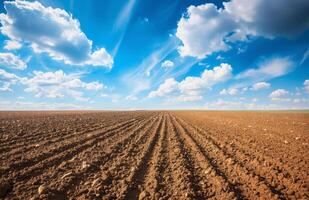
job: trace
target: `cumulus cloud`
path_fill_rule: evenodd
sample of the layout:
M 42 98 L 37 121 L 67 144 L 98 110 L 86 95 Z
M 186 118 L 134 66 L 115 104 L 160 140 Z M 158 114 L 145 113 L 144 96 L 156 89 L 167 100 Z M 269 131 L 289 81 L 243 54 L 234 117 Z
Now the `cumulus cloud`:
M 0 70 L 0 85 L 1 83 L 0 90 L 2 92 L 7 92 L 12 91 L 11 86 L 12 85 L 16 83 L 18 81 L 22 79 L 18 76 L 14 74 L 6 72 L 5 70 L 1 69 Z
M 214 52 L 225 50 L 229 49 L 228 45 L 223 41 L 224 38 L 230 30 L 234 29 L 235 23 L 229 17 L 226 13 L 221 10 L 218 10 L 214 4 L 206 4 L 198 6 L 190 6 L 187 11 L 187 15 L 183 16 L 178 23 L 178 27 L 177 29 L 176 36 L 182 41 L 183 45 L 179 49 L 180 54 L 183 56 L 192 56 L 202 58 Z
M 275 1 L 259 0 L 233 0 L 224 3 L 224 9 L 219 9 L 213 4 L 208 3 L 197 6 L 189 5 L 186 14 L 179 20 L 176 35 L 182 42 L 182 46 L 179 47 L 179 51 L 182 56 L 190 56 L 202 58 L 215 52 L 224 51 L 230 49 L 230 43 L 241 41 L 248 41 L 248 36 L 260 36 L 268 38 L 272 38 L 278 36 L 290 37 L 301 33 L 309 28 L 309 2 L 305 0 L 298 0 L 294 1 L 286 0 Z
M 180 101 L 195 101 L 203 99 L 201 93 L 206 89 L 211 89 L 213 85 L 218 83 L 223 82 L 231 78 L 232 74 L 232 68 L 228 63 L 223 63 L 219 66 L 217 66 L 210 70 L 206 70 L 199 76 L 188 76 L 183 80 L 179 82 L 172 78 L 166 80 L 160 85 L 158 89 L 149 93 L 148 97 L 152 98 L 155 97 L 164 97 L 173 98 Z
M 220 91 L 220 94 L 223 95 L 235 95 L 239 92 L 237 88 L 231 88 L 227 89 L 224 89 Z
M 173 62 L 169 60 L 165 60 L 161 65 L 161 67 L 165 68 L 169 68 L 174 67 L 174 63 Z
M 37 1 L 33 2 L 23 1 L 5 1 L 4 6 L 7 13 L 0 13 L 1 33 L 5 35 L 14 41 L 24 41 L 31 44 L 31 46 L 36 53 L 46 53 L 55 60 L 60 60 L 67 64 L 78 65 L 84 65 L 103 66 L 111 68 L 113 63 L 113 59 L 104 48 L 93 51 L 93 46 L 92 41 L 88 39 L 86 35 L 81 31 L 79 21 L 72 18 L 72 15 L 61 9 L 57 9 L 50 7 L 46 7 Z
M 7 40 L 3 43 L 5 43 L 4 48 L 4 49 L 9 50 L 16 50 L 21 48 L 22 46 L 22 44 L 16 41 L 12 40 Z
M 31 78 L 24 78 L 21 82 L 27 86 L 25 90 L 27 92 L 35 93 L 35 97 L 58 98 L 65 97 L 66 95 L 74 98 L 78 100 L 85 101 L 89 99 L 83 97 L 83 92 L 79 89 L 90 90 L 99 90 L 103 88 L 103 84 L 96 82 L 91 82 L 87 83 L 80 80 L 79 76 L 74 74 L 67 74 L 62 71 L 63 70 L 59 70 L 54 72 L 50 72 L 34 71 L 34 76 Z
M 265 61 L 258 66 L 258 68 L 253 68 L 246 70 L 242 72 L 236 76 L 236 79 L 250 78 L 254 78 L 267 80 L 284 75 L 288 73 L 293 69 L 294 65 L 294 64 L 291 59 L 287 57 L 282 57 L 284 58 L 273 58 Z
M 290 92 L 284 89 L 278 89 L 276 90 L 275 90 L 268 96 L 272 99 L 270 100 L 277 101 L 281 101 L 283 98 L 284 97 L 288 95 L 289 93 Z
M 304 86 L 304 88 L 307 94 L 308 93 L 309 95 L 309 80 L 305 80 L 303 84 Z
M 215 67 L 211 70 L 204 70 L 204 71 L 200 77 L 195 77 L 191 76 L 187 77 L 182 81 L 181 81 L 179 86 L 182 91 L 191 91 L 198 90 L 206 88 L 210 88 L 214 85 L 220 82 L 224 82 L 232 77 L 232 66 L 226 63 L 221 63 L 220 66 Z
M 14 69 L 23 70 L 27 68 L 27 64 L 17 56 L 11 53 L 1 53 L 0 51 L 0 65 L 1 67 L 5 67 Z
M 158 89 L 149 93 L 148 97 L 152 98 L 155 97 L 161 97 L 169 95 L 171 95 L 175 92 L 178 91 L 178 85 L 179 83 L 173 78 L 169 78 L 171 79 L 166 79 L 159 87 Z
M 270 88 L 271 84 L 266 82 L 260 82 L 256 83 L 253 85 L 251 85 L 253 86 L 249 89 L 255 91 L 259 90 L 266 89 Z

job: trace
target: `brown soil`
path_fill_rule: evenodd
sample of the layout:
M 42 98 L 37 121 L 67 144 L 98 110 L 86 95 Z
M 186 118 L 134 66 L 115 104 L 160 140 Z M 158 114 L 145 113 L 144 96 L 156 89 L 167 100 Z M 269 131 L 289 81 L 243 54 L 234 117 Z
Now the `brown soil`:
M 0 112 L 0 199 L 162 199 L 309 199 L 309 113 L 277 112 L 241 112 L 213 111 L 209 112 L 193 111 L 153 111 L 109 112 L 73 111 L 71 112 Z

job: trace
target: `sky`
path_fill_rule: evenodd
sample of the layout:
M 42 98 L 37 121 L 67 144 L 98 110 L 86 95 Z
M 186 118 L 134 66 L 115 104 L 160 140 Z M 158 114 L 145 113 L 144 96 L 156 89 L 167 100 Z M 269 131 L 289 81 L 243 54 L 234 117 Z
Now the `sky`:
M 14 0 L 16 1 L 1 1 L 0 13 L 0 110 L 49 110 L 88 109 L 116 110 L 167 109 L 258 110 L 297 109 L 309 109 L 309 0 L 278 0 L 274 1 L 260 0 L 233 0 L 229 1 L 185 0 L 180 1 L 170 0 L 159 1 L 151 0 L 50 0 L 28 1 Z

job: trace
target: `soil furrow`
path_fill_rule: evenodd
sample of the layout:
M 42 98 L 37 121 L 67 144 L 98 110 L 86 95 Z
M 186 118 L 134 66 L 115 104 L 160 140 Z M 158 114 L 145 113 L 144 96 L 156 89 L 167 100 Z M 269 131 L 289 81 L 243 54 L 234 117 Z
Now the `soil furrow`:
M 143 160 L 143 156 L 147 151 L 149 145 L 157 135 L 157 131 L 159 127 L 162 122 L 161 119 L 162 117 L 160 115 L 155 118 L 157 118 L 156 123 L 147 131 L 141 134 L 136 138 L 132 139 L 130 144 L 127 149 L 122 156 L 118 157 L 113 163 L 107 170 L 113 177 L 113 184 L 109 187 L 108 191 L 108 196 L 111 198 L 124 199 L 127 192 L 132 186 L 128 183 L 133 183 L 133 179 L 134 175 L 139 168 L 139 163 Z
M 117 129 L 123 129 L 134 124 L 134 121 L 130 120 L 127 122 L 125 122 L 119 125 L 113 126 L 108 129 L 105 131 L 97 131 L 91 132 L 87 134 L 82 138 L 75 138 L 75 141 L 68 144 L 67 145 L 66 141 L 62 141 L 61 144 L 65 144 L 61 146 L 57 146 L 53 147 L 47 151 L 41 152 L 37 156 L 17 162 L 10 164 L 10 166 L 6 169 L 8 170 L 3 170 L 0 174 L 1 175 L 2 175 L 15 172 L 21 170 L 25 168 L 28 168 L 39 163 L 39 164 L 46 160 L 55 156 L 56 155 L 63 153 L 69 153 L 69 149 L 75 148 L 76 149 L 80 148 L 81 149 L 85 149 L 89 144 L 87 146 L 87 143 L 95 142 L 97 139 L 102 138 L 108 138 L 109 136 L 117 131 Z
M 263 182 L 258 181 L 260 180 L 256 177 L 238 163 L 230 156 L 226 154 L 226 152 L 214 145 L 210 142 L 204 139 L 204 137 L 199 137 L 196 131 L 194 134 L 190 134 L 188 130 L 188 126 L 183 126 L 182 124 L 182 128 L 197 145 L 201 146 L 201 148 L 207 151 L 210 158 L 216 161 L 218 167 L 232 183 L 238 187 L 240 192 L 250 199 L 261 194 L 270 198 L 276 198 L 275 194 L 280 194 L 280 191 L 277 191 L 272 188 L 268 187 L 268 185 Z M 184 122 L 179 122 L 182 123 Z
M 95 157 L 95 161 L 88 165 L 96 167 L 79 171 L 71 180 L 69 179 L 67 183 L 62 183 L 59 190 L 63 191 L 69 195 L 72 195 L 77 197 L 86 195 L 86 196 L 94 198 L 100 196 L 103 191 L 100 191 L 101 187 L 105 187 L 105 191 L 109 187 L 115 185 L 117 180 L 117 175 L 112 174 L 110 168 L 114 169 L 117 167 L 115 163 L 119 163 L 120 161 L 120 166 L 124 164 L 125 155 L 129 152 L 133 150 L 136 144 L 131 141 L 137 141 L 137 143 L 141 140 L 146 137 L 149 131 L 154 125 L 157 120 L 153 119 L 150 123 L 140 125 L 133 130 L 129 135 L 125 135 L 121 140 L 111 147 L 110 146 L 109 151 L 99 153 L 98 157 Z M 93 184 L 97 187 L 88 187 Z M 96 180 L 98 181 L 96 186 Z M 108 185 L 111 183 L 112 181 L 112 185 Z M 100 150 L 97 151 L 100 152 Z
M 81 138 L 86 136 L 87 134 L 88 138 L 93 132 L 98 131 L 105 131 L 109 129 L 111 127 L 119 125 L 121 123 L 126 123 L 125 121 L 123 122 L 118 122 L 107 125 L 103 127 L 97 128 L 88 128 L 88 126 L 85 130 L 78 132 L 74 132 L 70 134 L 66 134 L 62 136 L 56 136 L 55 138 L 49 139 L 42 139 L 42 141 L 41 142 L 33 143 L 33 145 L 29 145 L 25 148 L 10 152 L 7 153 L 6 156 L 13 160 L 17 160 L 21 158 L 25 153 L 30 154 L 32 151 L 39 152 L 43 149 L 45 149 L 50 146 L 54 146 L 67 140 L 76 139 L 81 139 Z M 140 118 L 136 118 L 135 121 L 141 120 Z M 126 120 L 130 122 L 133 120 L 129 119 L 131 120 Z
M 203 125 L 203 131 L 208 133 L 209 136 L 216 137 L 216 140 L 221 142 L 224 146 L 230 144 L 233 146 L 236 146 L 239 151 L 248 156 L 253 162 L 257 162 L 261 165 L 266 165 L 271 167 L 268 171 L 275 169 L 272 174 L 276 174 L 285 178 L 292 179 L 302 180 L 304 176 L 309 176 L 308 167 L 295 167 L 294 162 L 299 162 L 299 159 L 297 157 L 293 156 L 292 159 L 295 157 L 297 159 L 292 162 L 284 162 L 290 157 L 289 155 L 290 149 L 285 149 L 283 156 L 276 156 L 269 154 L 269 151 L 273 153 L 279 151 L 276 144 L 276 149 L 272 149 L 272 144 L 271 146 L 260 143 L 258 137 L 251 133 L 249 138 L 245 134 L 236 132 L 238 131 L 225 130 L 224 128 L 208 127 L 208 125 Z M 302 153 L 305 155 L 303 156 L 308 157 L 308 151 Z M 287 141 L 282 141 L 283 144 L 288 148 L 286 144 Z M 264 127 L 263 132 L 269 132 Z M 249 144 L 251 148 L 247 148 Z M 274 178 L 280 180 L 280 178 Z M 298 184 L 304 184 L 303 182 Z M 265 135 L 264 133 L 261 135 Z M 270 133 L 266 134 L 269 135 Z M 277 137 L 276 135 L 273 136 Z M 224 137 L 221 136 L 224 135 Z
M 291 179 L 287 179 L 286 174 L 282 176 L 281 173 L 276 173 L 276 166 L 267 163 L 263 157 L 264 162 L 259 162 L 254 155 L 249 154 L 244 152 L 236 146 L 229 143 L 223 143 L 218 139 L 212 138 L 204 132 L 197 128 L 187 123 L 186 122 L 187 127 L 191 127 L 196 130 L 196 133 L 202 134 L 208 141 L 208 143 L 212 145 L 226 156 L 229 162 L 230 162 L 240 170 L 243 177 L 247 177 L 250 176 L 252 180 L 252 187 L 256 187 L 256 185 L 259 185 L 262 195 L 269 194 L 269 190 L 273 194 L 274 198 L 289 198 L 289 194 L 295 195 L 300 198 L 304 198 L 307 190 L 306 186 L 303 184 L 294 182 L 293 183 Z M 258 167 L 262 165 L 264 167 Z M 284 180 L 280 182 L 279 180 Z
M 194 167 L 190 161 L 189 155 L 187 151 L 184 147 L 183 141 L 179 137 L 178 133 L 174 125 L 171 120 L 171 116 L 168 116 L 167 124 L 167 128 L 170 135 L 168 143 L 169 147 L 169 158 L 170 162 L 169 163 L 171 171 L 173 177 L 172 192 L 172 198 L 179 199 L 201 199 L 202 195 L 199 191 L 202 191 L 201 187 L 199 184 L 199 179 L 196 174 Z
M 245 197 L 241 193 L 238 188 L 233 185 L 227 178 L 225 174 L 221 171 L 209 156 L 203 150 L 184 130 L 178 123 L 174 117 L 172 117 L 172 122 L 175 128 L 184 142 L 191 158 L 192 163 L 194 163 L 196 167 L 195 171 L 196 170 L 200 177 L 200 183 L 203 190 L 200 192 L 203 192 L 203 198 L 210 198 L 215 197 L 231 199 L 235 198 L 239 199 L 243 199 Z
M 32 191 L 34 191 L 33 184 L 34 183 L 37 185 L 44 181 L 45 179 L 49 179 L 54 177 L 56 173 L 57 172 L 63 172 L 66 166 L 64 166 L 68 163 L 75 161 L 75 157 L 88 151 L 93 147 L 94 147 L 101 142 L 106 141 L 103 139 L 108 139 L 107 144 L 109 141 L 111 145 L 115 143 L 110 142 L 109 138 L 105 137 L 101 137 L 103 138 L 97 138 L 90 143 L 87 143 L 79 148 L 66 152 L 66 154 L 59 156 L 61 157 L 56 157 L 51 161 L 47 161 L 45 165 L 39 164 L 39 166 L 32 168 L 28 170 L 23 174 L 22 174 L 17 177 L 19 182 L 16 182 L 19 184 L 14 185 L 14 188 L 16 188 L 16 190 L 23 191 L 25 187 L 32 188 Z M 130 126 L 116 130 L 112 130 L 110 133 L 124 133 L 133 129 L 137 124 L 135 123 Z M 29 175 L 31 174 L 36 174 L 33 180 L 29 180 L 30 176 Z M 144 122 L 140 122 L 144 125 L 147 124 L 147 120 L 141 120 Z M 77 165 L 73 164 L 74 167 L 80 167 L 81 164 Z M 115 135 L 109 135 L 110 137 L 115 136 L 117 139 L 117 135 L 113 134 Z M 24 184 L 24 180 L 26 183 L 30 182 L 30 185 L 26 184 Z M 62 174 L 62 176 L 67 173 L 60 173 Z M 47 173 L 52 172 L 52 175 Z M 47 170 L 50 169 L 53 168 L 53 170 Z M 60 179 L 60 177 L 57 178 Z
M 180 111 L 72 111 L 30 112 L 0 112 L 0 199 L 7 200 L 16 199 L 76 200 L 89 199 L 93 200 L 134 199 L 142 200 L 195 199 L 309 199 L 309 163 L 308 156 L 309 136 L 307 131 L 309 115 L 304 112 L 274 112 Z
M 20 138 L 20 141 L 16 140 L 14 141 L 14 145 L 11 144 L 3 145 L 3 148 L 0 149 L 0 153 L 4 152 L 5 153 L 9 153 L 10 151 L 14 151 L 15 149 L 19 149 L 22 147 L 34 147 L 38 144 L 42 143 L 43 146 L 44 145 L 43 141 L 44 142 L 48 144 L 51 140 L 66 138 L 69 134 L 69 136 L 73 133 L 82 133 L 85 131 L 58 131 L 56 132 L 52 132 L 44 133 L 40 132 L 34 135 L 37 137 L 29 136 L 22 138 Z M 86 127 L 82 125 L 79 126 L 81 127 L 76 127 L 76 130 L 78 130 L 82 128 L 88 130 L 88 131 L 102 129 L 104 128 L 103 124 L 109 124 L 106 122 L 102 122 L 98 124 L 96 124 L 93 126 L 88 126 Z M 111 123 L 109 126 L 113 125 L 116 123 L 112 124 L 112 121 L 108 122 Z M 20 151 L 26 150 L 28 149 L 24 148 Z M 12 152 L 12 154 L 18 153 L 16 152 Z M 41 145 L 37 145 L 40 146 L 42 146 Z
M 158 149 L 158 142 L 159 138 L 162 138 L 162 135 L 164 131 L 164 127 L 166 120 L 166 116 L 163 116 L 158 127 L 155 130 L 155 135 L 150 142 L 146 148 L 146 150 L 142 155 L 142 156 L 132 174 L 128 182 L 130 186 L 128 188 L 124 193 L 124 199 L 138 199 L 140 195 L 144 195 L 146 197 L 152 194 L 148 192 L 143 185 L 145 181 L 147 175 L 150 173 L 155 157 L 154 157 L 156 149 Z
M 57 126 L 46 131 L 46 130 L 37 129 L 36 128 L 35 133 L 28 134 L 30 133 L 24 131 L 22 132 L 26 134 L 18 135 L 18 137 L 13 137 L 8 141 L 3 143 L 2 147 L 0 148 L 0 152 L 2 152 L 5 148 L 9 148 L 9 149 L 28 144 L 28 143 L 25 142 L 29 142 L 31 145 L 31 142 L 35 142 L 37 139 L 41 139 L 42 137 L 47 138 L 54 135 L 61 135 L 64 133 L 68 134 L 69 133 L 73 131 L 76 131 L 84 128 L 87 127 L 91 128 L 97 125 L 99 126 L 100 124 L 108 122 L 110 123 L 114 121 L 110 120 L 103 119 L 100 123 L 96 122 L 92 122 L 87 120 L 81 121 L 81 123 L 77 124 L 73 121 L 69 122 L 72 124 L 68 124 L 64 125 L 65 121 L 61 122 L 63 121 L 57 122 Z M 58 127 L 63 127 L 63 129 L 62 129 Z
M 146 174 L 140 182 L 142 182 L 140 189 L 141 189 L 139 195 L 145 195 L 145 199 L 157 199 L 164 198 L 165 195 L 168 194 L 167 188 L 170 187 L 170 186 L 167 181 L 165 176 L 168 175 L 165 173 L 167 166 L 167 142 L 166 144 L 167 138 L 167 122 L 166 117 L 165 115 L 164 120 L 159 134 L 158 144 L 155 148 L 147 171 L 145 174 Z M 138 196 L 135 196 L 135 199 L 138 199 Z

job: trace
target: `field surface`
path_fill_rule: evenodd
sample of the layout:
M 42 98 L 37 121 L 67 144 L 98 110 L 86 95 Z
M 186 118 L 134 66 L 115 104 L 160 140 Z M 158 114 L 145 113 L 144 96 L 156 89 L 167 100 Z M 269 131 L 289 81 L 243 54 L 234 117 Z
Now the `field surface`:
M 309 112 L 283 112 L 189 111 L 153 111 L 107 112 L 82 111 L 54 112 L 0 112 L 0 199 L 132 199 L 309 199 Z

